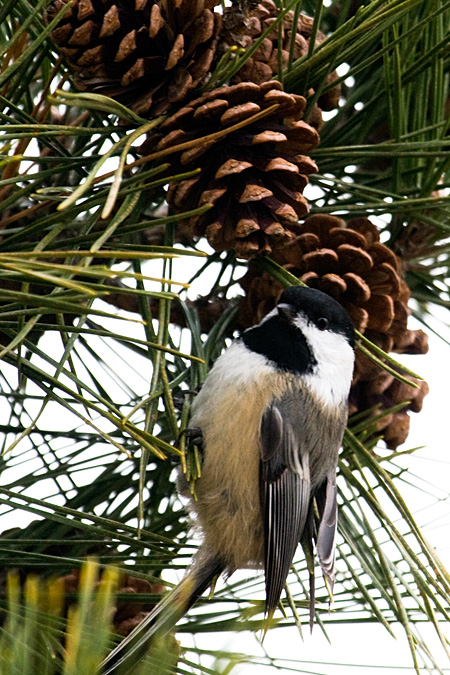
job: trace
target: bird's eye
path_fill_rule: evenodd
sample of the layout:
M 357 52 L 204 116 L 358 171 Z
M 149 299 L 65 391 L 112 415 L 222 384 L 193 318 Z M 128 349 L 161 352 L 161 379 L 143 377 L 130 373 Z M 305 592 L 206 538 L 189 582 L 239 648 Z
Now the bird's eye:
M 317 321 L 317 323 L 316 324 L 319 329 L 319 330 L 323 331 L 327 329 L 329 325 L 329 320 L 325 317 L 320 317 Z

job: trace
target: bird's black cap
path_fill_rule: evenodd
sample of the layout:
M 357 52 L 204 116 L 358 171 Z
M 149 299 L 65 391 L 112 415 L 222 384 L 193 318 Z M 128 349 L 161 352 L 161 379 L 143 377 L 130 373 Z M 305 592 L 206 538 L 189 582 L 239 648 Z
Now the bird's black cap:
M 351 346 L 354 346 L 355 336 L 353 324 L 347 312 L 342 305 L 333 298 L 325 293 L 316 289 L 299 286 L 291 286 L 283 291 L 277 304 L 287 304 L 293 308 L 295 313 L 302 313 L 314 324 L 319 325 L 320 320 L 324 318 L 328 320 L 329 327 L 328 329 L 341 334 L 345 336 Z

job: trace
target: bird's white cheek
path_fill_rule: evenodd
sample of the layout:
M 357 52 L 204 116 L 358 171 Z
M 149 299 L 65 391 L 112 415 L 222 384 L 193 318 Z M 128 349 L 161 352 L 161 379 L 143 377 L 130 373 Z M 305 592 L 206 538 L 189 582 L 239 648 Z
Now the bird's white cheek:
M 317 364 L 313 373 L 305 376 L 304 380 L 312 392 L 324 403 L 332 406 L 341 404 L 347 400 L 354 368 L 354 351 L 342 335 L 328 331 L 321 331 L 314 326 L 308 325 L 301 328 L 314 354 Z

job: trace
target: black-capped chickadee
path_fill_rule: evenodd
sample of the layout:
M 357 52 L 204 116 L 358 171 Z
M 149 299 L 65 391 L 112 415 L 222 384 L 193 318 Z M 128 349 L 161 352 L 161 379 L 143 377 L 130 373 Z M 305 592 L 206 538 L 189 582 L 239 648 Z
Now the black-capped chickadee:
M 265 572 L 266 612 L 270 617 L 277 607 L 300 539 L 312 550 L 313 537 L 319 562 L 330 589 L 334 583 L 335 542 L 337 520 L 336 471 L 339 451 L 347 419 L 347 405 L 354 364 L 354 330 L 347 312 L 336 300 L 317 290 L 294 285 L 283 292 L 277 305 L 258 325 L 247 330 L 218 358 L 193 404 L 190 425 L 201 436 L 203 453 L 202 472 L 195 485 L 196 499 L 191 497 L 181 478 L 181 491 L 190 498 L 189 507 L 201 529 L 203 542 L 185 578 L 107 658 L 106 666 L 113 661 L 115 665 L 103 672 L 108 674 L 143 647 L 154 634 L 167 632 L 222 572 L 229 574 L 240 568 L 263 568 Z M 320 524 L 315 533 L 314 500 L 318 509 Z

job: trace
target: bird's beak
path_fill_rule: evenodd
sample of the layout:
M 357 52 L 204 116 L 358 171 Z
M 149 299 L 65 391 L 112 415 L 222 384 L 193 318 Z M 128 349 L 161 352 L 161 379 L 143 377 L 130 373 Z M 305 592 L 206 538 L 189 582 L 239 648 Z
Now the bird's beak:
M 293 322 L 293 318 L 292 309 L 290 305 L 288 304 L 281 303 L 277 305 L 277 309 L 280 317 L 286 321 L 288 322 L 286 323 L 292 324 Z

